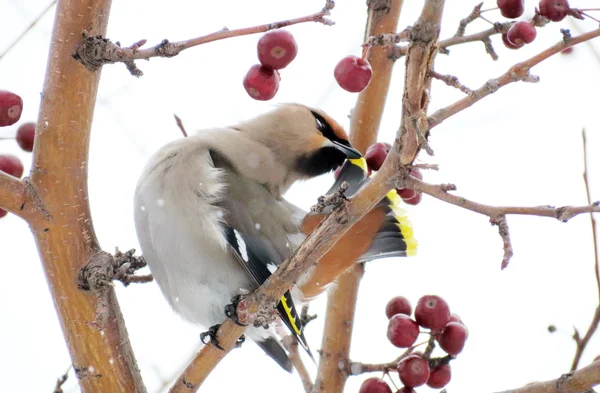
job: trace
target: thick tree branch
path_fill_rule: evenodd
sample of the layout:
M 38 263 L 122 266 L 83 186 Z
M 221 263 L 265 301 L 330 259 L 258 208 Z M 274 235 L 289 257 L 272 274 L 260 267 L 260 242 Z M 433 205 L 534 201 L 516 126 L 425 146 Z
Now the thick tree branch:
M 394 64 L 390 59 L 388 51 L 379 46 L 372 46 L 369 51 L 368 60 L 373 70 L 373 77 L 366 89 L 359 93 L 356 104 L 352 111 L 350 128 L 351 142 L 353 146 L 364 154 L 369 146 L 376 142 L 380 124 L 388 92 Z M 379 2 L 373 1 L 369 2 L 369 7 L 365 35 L 365 40 L 371 36 L 396 32 L 403 1 L 395 1 Z
M 556 379 L 543 382 L 529 384 L 520 388 L 503 391 L 497 393 L 582 393 L 593 392 L 592 388 L 600 383 L 600 361 L 597 361 L 577 371 L 565 374 Z
M 562 41 L 545 50 L 525 61 L 512 66 L 506 73 L 499 77 L 488 81 L 478 89 L 474 91 L 472 95 L 465 97 L 446 107 L 438 110 L 429 116 L 427 120 L 429 130 L 438 125 L 448 118 L 465 109 L 471 106 L 485 97 L 495 92 L 500 88 L 514 82 L 521 81 L 528 81 L 533 82 L 538 80 L 531 76 L 529 72 L 531 68 L 545 60 L 551 56 L 560 52 L 564 49 L 600 36 L 600 29 L 597 29 Z
M 429 102 L 431 83 L 430 73 L 433 69 L 434 60 L 437 53 L 439 32 L 441 28 L 441 20 L 445 3 L 444 0 L 427 0 L 424 5 L 422 12 L 416 24 L 411 30 L 411 40 L 406 58 L 406 69 L 401 122 L 397 137 L 395 141 L 395 146 L 387 157 L 386 162 L 399 160 L 400 166 L 406 166 L 413 162 L 421 147 L 425 148 L 429 154 L 433 154 L 425 141 L 426 121 L 426 113 Z
M 40 213 L 27 219 L 33 232 L 70 355 L 82 392 L 145 392 L 113 288 L 107 290 L 108 317 L 103 331 L 98 331 L 87 324 L 95 319 L 97 300 L 92 293 L 78 288 L 79 271 L 91 256 L 99 250 L 90 214 L 87 189 L 87 167 L 90 132 L 100 74 L 90 72 L 71 57 L 77 45 L 77 40 L 82 30 L 87 29 L 96 34 L 105 34 L 111 4 L 110 0 L 88 1 L 59 0 L 52 33 L 49 60 L 44 83 L 34 146 L 32 170 L 28 188 L 32 198 L 31 204 L 41 206 Z
M 136 67 L 134 60 L 149 59 L 153 57 L 174 57 L 182 51 L 193 47 L 211 42 L 234 37 L 259 33 L 296 24 L 310 22 L 316 22 L 332 26 L 332 21 L 325 18 L 335 6 L 334 0 L 327 0 L 322 10 L 314 14 L 294 19 L 287 20 L 245 28 L 230 30 L 226 28 L 211 34 L 177 42 L 170 42 L 166 39 L 151 48 L 140 49 L 147 41 L 141 40 L 128 47 L 121 47 L 118 42 L 114 43 L 100 35 L 92 36 L 83 29 L 84 38 L 73 53 L 75 58 L 92 71 L 99 69 L 102 65 L 107 64 L 121 62 L 125 63 L 131 74 L 138 77 L 144 73 Z
M 314 392 L 338 393 L 343 391 L 348 374 L 339 368 L 339 364 L 349 357 L 359 285 L 365 269 L 361 265 L 355 265 L 336 280 L 336 285 L 329 290 L 326 317 L 319 364 L 319 374 L 315 383 Z M 352 145 L 364 154 L 367 148 L 376 141 L 392 74 L 394 62 L 382 46 L 370 48 L 368 59 L 373 69 L 373 78 L 367 88 L 360 93 L 352 112 L 350 135 Z M 367 22 L 365 30 L 365 40 L 371 36 L 396 32 L 398 22 L 403 4 L 403 0 L 392 0 L 388 1 L 369 1 Z

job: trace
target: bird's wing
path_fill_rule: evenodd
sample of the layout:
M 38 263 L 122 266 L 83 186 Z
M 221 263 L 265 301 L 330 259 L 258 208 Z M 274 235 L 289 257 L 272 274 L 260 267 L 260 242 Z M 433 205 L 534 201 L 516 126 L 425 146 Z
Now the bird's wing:
M 289 255 L 283 255 L 278 251 L 279 247 L 273 244 L 262 232 L 253 218 L 246 202 L 235 198 L 224 198 L 220 204 L 226 212 L 223 218 L 223 229 L 230 251 L 236 258 L 257 286 L 261 286 L 275 270 L 278 265 Z M 293 301 L 289 289 L 281 298 L 277 305 L 277 309 L 283 322 L 287 326 L 291 333 L 312 358 L 313 357 L 303 332 L 303 325 Z M 235 185 L 229 183 L 230 191 Z M 233 192 L 229 196 L 237 194 Z

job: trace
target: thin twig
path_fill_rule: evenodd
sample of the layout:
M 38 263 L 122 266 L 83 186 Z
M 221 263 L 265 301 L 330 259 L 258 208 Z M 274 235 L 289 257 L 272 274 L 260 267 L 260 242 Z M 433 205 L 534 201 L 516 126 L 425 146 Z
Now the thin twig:
M 176 42 L 171 42 L 166 39 L 151 48 L 140 49 L 141 43 L 145 43 L 144 39 L 129 47 L 121 47 L 118 42 L 114 43 L 104 37 L 91 35 L 83 31 L 83 39 L 72 56 L 84 65 L 91 71 L 97 71 L 102 65 L 120 62 L 126 63 L 127 67 L 134 76 L 141 76 L 142 72 L 136 67 L 133 61 L 141 59 L 149 59 L 153 57 L 174 57 L 182 51 L 193 47 L 211 42 L 234 37 L 259 33 L 300 23 L 315 22 L 333 26 L 334 22 L 326 18 L 335 4 L 333 0 L 326 0 L 326 4 L 321 11 L 307 16 L 245 28 L 230 30 L 226 28 L 207 35 Z
M 600 201 L 595 202 L 585 206 L 565 206 L 561 207 L 545 206 L 525 207 L 503 206 L 494 206 L 478 203 L 456 195 L 450 194 L 449 191 L 456 191 L 456 186 L 452 184 L 447 184 L 435 185 L 423 182 L 411 176 L 402 179 L 402 187 L 425 193 L 446 202 L 489 217 L 492 224 L 497 225 L 504 244 L 503 243 L 504 254 L 502 264 L 502 268 L 506 267 L 513 253 L 508 230 L 508 226 L 505 219 L 505 215 L 528 215 L 546 217 L 552 217 L 560 221 L 565 222 L 577 215 L 585 213 L 600 212 Z
M 471 13 L 465 18 L 460 21 L 459 26 L 456 33 L 455 32 L 455 36 L 464 36 L 467 25 L 471 23 L 478 18 L 481 17 L 481 9 L 483 5 L 483 2 L 475 6 Z
M 181 131 L 184 137 L 187 137 L 188 135 L 184 126 L 181 119 L 175 114 L 174 113 L 174 117 L 177 125 Z
M 30 24 L 4 51 L 0 54 L 0 62 L 3 57 L 23 39 L 33 28 L 46 14 L 52 7 L 56 4 L 57 0 L 53 0 Z
M 53 391 L 53 393 L 64 393 L 64 391 L 62 387 L 67 380 L 68 378 L 68 374 L 72 366 L 68 366 L 70 367 L 65 371 L 65 373 L 58 378 L 55 387 Z
M 303 385 L 305 392 L 308 393 L 312 392 L 313 384 L 310 376 L 305 365 L 300 356 L 298 349 L 298 342 L 292 335 L 287 335 L 282 341 L 284 346 L 288 352 L 289 359 L 296 370 L 297 371 Z
M 501 34 L 507 31 L 514 22 L 506 22 L 504 23 L 495 23 L 493 27 L 474 34 L 459 36 L 455 36 L 439 41 L 438 46 L 438 51 L 443 54 L 449 54 L 450 52 L 447 48 L 453 46 L 471 42 L 475 42 L 479 41 L 483 42 L 486 47 L 486 52 L 489 53 L 493 60 L 499 59 L 490 43 L 490 37 L 497 34 Z M 397 59 L 405 55 L 408 49 L 407 45 L 398 45 L 394 47 L 392 54 L 393 58 Z
M 460 83 L 457 77 L 452 75 L 443 75 L 436 72 L 432 70 L 430 72 L 430 76 L 443 82 L 447 85 L 458 89 L 464 93 L 468 95 L 473 94 L 472 90 Z
M 438 125 L 448 118 L 471 106 L 485 97 L 495 92 L 502 87 L 514 82 L 521 81 L 531 81 L 530 69 L 543 61 L 567 48 L 600 36 L 600 29 L 596 29 L 572 38 L 567 42 L 561 41 L 527 60 L 512 66 L 509 70 L 499 77 L 488 81 L 471 95 L 461 99 L 446 107 L 438 110 L 429 116 L 427 120 L 430 129 Z
M 597 232 L 596 223 L 594 215 L 590 213 L 590 220 L 592 233 L 594 252 L 594 266 L 597 290 L 598 290 L 598 305 L 597 305 L 591 322 L 584 336 L 582 338 L 577 331 L 574 337 L 576 344 L 576 350 L 570 371 L 576 370 L 579 364 L 582 355 L 587 345 L 597 330 L 600 323 L 600 265 L 598 249 Z M 588 204 L 591 204 L 591 197 L 588 170 L 588 152 L 587 139 L 585 129 L 583 129 L 582 133 L 584 168 L 583 176 Z

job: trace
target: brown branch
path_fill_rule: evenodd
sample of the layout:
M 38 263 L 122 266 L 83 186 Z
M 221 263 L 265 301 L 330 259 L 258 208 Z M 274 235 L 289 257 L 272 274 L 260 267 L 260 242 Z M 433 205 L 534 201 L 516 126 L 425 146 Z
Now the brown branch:
M 87 323 L 95 319 L 97 301 L 94 295 L 77 287 L 81 266 L 99 249 L 92 222 L 87 194 L 87 168 L 90 132 L 100 73 L 91 73 L 71 58 L 77 44 L 73 39 L 86 28 L 95 34 L 105 34 L 110 12 L 110 0 L 87 2 L 60 0 L 57 7 L 51 41 L 50 54 L 43 89 L 34 145 L 31 178 L 26 183 L 34 204 L 41 206 L 37 214 L 28 219 L 37 244 L 39 253 L 71 359 L 82 392 L 145 392 L 127 334 L 124 322 L 112 287 L 107 290 L 108 317 L 102 333 L 89 327 Z
M 134 65 L 134 60 L 144 59 L 148 60 L 153 57 L 174 57 L 184 50 L 200 45 L 224 39 L 265 32 L 300 23 L 316 22 L 332 26 L 332 21 L 325 18 L 335 6 L 334 0 L 327 0 L 322 10 L 314 14 L 298 18 L 250 27 L 231 30 L 226 28 L 211 34 L 177 42 L 170 42 L 166 39 L 151 48 L 139 49 L 147 41 L 141 40 L 129 47 L 122 48 L 118 42 L 114 43 L 100 35 L 92 36 L 82 29 L 84 38 L 73 53 L 74 57 L 91 71 L 95 71 L 105 64 L 124 62 L 133 75 L 138 77 L 144 74 Z
M 596 223 L 594 215 L 590 213 L 590 219 L 594 251 L 594 265 L 596 284 L 598 291 L 599 302 L 594 313 L 592 320 L 583 338 L 579 338 L 576 340 L 576 350 L 570 371 L 576 370 L 579 364 L 582 355 L 589 342 L 597 330 L 600 323 L 600 260 L 599 256 Z M 584 168 L 583 176 L 588 204 L 592 204 L 591 197 L 588 173 L 588 149 L 585 128 L 582 132 Z
M 432 70 L 430 73 L 430 76 L 443 82 L 447 85 L 454 88 L 458 89 L 464 93 L 468 95 L 473 94 L 473 91 L 467 87 L 461 84 L 457 77 L 452 75 L 443 75 L 436 72 Z
M 282 339 L 284 346 L 288 352 L 289 358 L 294 367 L 298 373 L 306 393 L 312 392 L 313 388 L 313 384 L 310 376 L 306 367 L 299 354 L 298 346 L 298 342 L 293 336 L 289 335 Z
M 32 212 L 29 208 L 25 209 L 27 204 L 30 200 L 27 186 L 25 182 L 12 176 L 0 171 L 0 207 L 18 216 L 27 220 Z
M 567 48 L 600 36 L 600 29 L 597 29 L 566 40 L 562 40 L 556 44 L 525 61 L 512 66 L 508 71 L 499 77 L 488 81 L 471 95 L 460 100 L 444 108 L 438 110 L 429 116 L 427 120 L 430 129 L 438 125 L 448 118 L 465 109 L 471 106 L 485 97 L 495 92 L 502 87 L 514 82 L 521 81 L 531 81 L 530 69 L 543 61 Z
M 456 36 L 461 37 L 459 36 L 464 36 L 467 25 L 471 23 L 481 16 L 481 9 L 483 5 L 483 2 L 475 6 L 471 13 L 465 18 L 464 18 L 459 22 L 459 26 L 455 35 Z
M 339 369 L 339 364 L 349 358 L 353 324 L 360 282 L 364 272 L 363 266 L 355 265 L 336 280 L 336 285 L 328 293 L 327 311 L 319 363 L 319 374 L 315 383 L 314 392 L 338 393 L 343 391 L 348 374 Z M 368 58 L 373 70 L 373 77 L 368 87 L 360 93 L 352 112 L 350 128 L 350 136 L 352 145 L 364 154 L 368 147 L 376 142 L 382 115 L 387 97 L 394 63 L 384 47 L 374 47 L 370 49 Z M 365 41 L 367 37 L 396 32 L 398 22 L 403 4 L 403 0 L 376 1 L 372 0 L 367 2 L 369 8 L 365 32 Z
M 396 185 L 415 190 L 432 196 L 443 201 L 489 217 L 492 224 L 498 225 L 500 234 L 504 243 L 504 255 L 502 263 L 502 268 L 506 267 L 513 252 L 508 231 L 508 226 L 505 220 L 505 215 L 526 215 L 546 217 L 551 217 L 563 222 L 565 222 L 577 215 L 585 213 L 600 212 L 600 201 L 584 206 L 565 206 L 561 207 L 545 206 L 525 207 L 503 206 L 494 206 L 478 203 L 456 195 L 451 194 L 448 192 L 456 190 L 456 185 L 449 184 L 435 185 L 423 182 L 413 177 L 409 176 L 396 181 Z
M 486 46 L 486 52 L 489 53 L 493 60 L 497 60 L 498 57 L 493 50 L 493 46 L 488 48 L 491 36 L 506 32 L 514 22 L 506 22 L 504 23 L 495 23 L 493 27 L 474 34 L 459 36 L 455 36 L 439 41 L 438 46 L 438 51 L 443 54 L 449 54 L 450 52 L 447 48 L 453 46 L 471 42 L 482 41 Z M 406 55 L 408 48 L 406 45 L 398 45 L 393 48 L 392 56 L 397 59 Z
M 68 378 L 68 373 L 71 368 L 72 367 L 69 367 L 66 372 L 57 379 L 53 393 L 64 393 L 64 391 L 62 388 L 62 387 L 67 380 Z
M 355 106 L 352 111 L 350 128 L 351 144 L 364 154 L 369 146 L 377 141 L 377 137 L 393 71 L 394 63 L 390 58 L 388 52 L 385 48 L 375 46 L 370 49 L 368 58 L 373 70 L 373 77 L 366 89 L 359 93 Z M 368 2 L 369 8 L 365 32 L 366 40 L 370 37 L 388 33 L 394 33 L 396 30 L 403 1 L 395 0 L 380 2 L 372 0 Z
M 569 206 L 555 207 L 547 205 L 545 206 L 523 207 L 513 206 L 494 206 L 478 203 L 459 196 L 447 193 L 456 189 L 454 185 L 443 184 L 441 185 L 436 185 L 423 182 L 413 177 L 407 177 L 404 181 L 403 185 L 407 188 L 422 192 L 449 203 L 487 216 L 493 218 L 503 215 L 528 215 L 554 218 L 560 221 L 565 222 L 574 217 L 580 214 L 593 212 L 596 213 L 600 212 L 600 200 L 589 205 L 581 206 Z
M 556 379 L 543 382 L 529 384 L 520 388 L 503 391 L 498 393 L 582 393 L 593 392 L 592 388 L 600 383 L 600 361 L 597 361 L 579 370 L 565 374 Z
M 398 159 L 401 166 L 411 165 L 422 146 L 431 154 L 433 154 L 425 139 L 426 123 L 426 112 L 428 107 L 431 88 L 431 79 L 429 75 L 432 70 L 435 57 L 437 53 L 439 35 L 441 27 L 441 20 L 445 3 L 444 0 L 427 0 L 424 5 L 422 12 L 416 24 L 411 30 L 411 42 L 406 57 L 406 70 L 400 128 L 391 153 L 387 157 L 386 162 L 394 161 L 395 165 Z

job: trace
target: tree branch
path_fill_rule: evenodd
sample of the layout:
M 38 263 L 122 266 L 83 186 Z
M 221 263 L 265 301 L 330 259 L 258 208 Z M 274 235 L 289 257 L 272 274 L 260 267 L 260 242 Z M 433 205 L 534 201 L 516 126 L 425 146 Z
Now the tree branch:
M 4 172 L 0 171 L 0 207 L 22 218 L 26 219 L 28 210 L 24 210 L 28 197 L 27 187 L 24 181 L 21 180 L 9 175 Z
M 472 95 L 465 97 L 446 107 L 438 110 L 432 114 L 427 119 L 429 131 L 430 130 L 441 123 L 448 118 L 465 109 L 471 106 L 485 97 L 495 92 L 502 87 L 514 82 L 521 81 L 537 81 L 537 79 L 531 77 L 529 72 L 531 68 L 552 56 L 560 52 L 564 49 L 600 36 L 600 28 L 577 36 L 563 40 L 525 61 L 512 66 L 508 71 L 498 78 L 489 80 L 482 86 L 478 89 L 474 91 Z
M 456 186 L 452 184 L 433 185 L 428 183 L 423 182 L 411 176 L 397 180 L 397 186 L 407 188 L 430 195 L 443 201 L 489 217 L 492 224 L 497 225 L 504 244 L 504 255 L 502 263 L 502 269 L 506 267 L 513 253 L 505 216 L 510 214 L 517 215 L 527 215 L 547 217 L 551 217 L 563 222 L 565 222 L 577 215 L 584 213 L 600 212 L 600 201 L 584 206 L 566 206 L 560 207 L 546 206 L 524 207 L 492 206 L 478 203 L 456 195 L 451 194 L 448 192 L 456 190 Z
M 319 364 L 319 371 L 313 392 L 337 393 L 343 391 L 348 375 L 338 365 L 349 357 L 354 319 L 359 287 L 365 269 L 360 265 L 355 265 L 336 280 L 336 285 L 329 290 L 326 317 Z M 350 135 L 352 145 L 364 154 L 367 148 L 376 141 L 392 74 L 394 62 L 383 47 L 374 47 L 370 49 L 368 58 L 373 70 L 373 77 L 368 87 L 360 93 L 352 112 Z M 386 2 L 368 1 L 368 14 L 365 32 L 365 41 L 371 36 L 395 32 L 404 0 L 391 0 Z
M 170 42 L 166 39 L 151 48 L 140 49 L 147 41 L 143 39 L 128 47 L 121 47 L 119 43 L 113 43 L 101 35 L 93 36 L 82 30 L 84 37 L 74 52 L 73 56 L 90 70 L 95 71 L 105 64 L 124 62 L 131 74 L 137 77 L 142 76 L 143 72 L 136 67 L 134 60 L 144 59 L 148 60 L 153 57 L 174 57 L 182 51 L 202 44 L 234 37 L 259 33 L 296 24 L 310 22 L 316 22 L 331 26 L 334 22 L 325 18 L 335 6 L 334 0 L 327 0 L 322 10 L 314 14 L 294 19 L 287 20 L 245 28 L 230 30 L 226 28 L 211 34 L 177 42 Z
M 496 23 L 493 27 L 474 34 L 459 36 L 455 36 L 439 41 L 438 46 L 438 51 L 443 54 L 449 54 L 449 47 L 466 43 L 481 41 L 486 47 L 486 52 L 491 56 L 493 60 L 497 60 L 498 58 L 494 51 L 489 49 L 488 46 L 490 41 L 490 37 L 497 34 L 501 34 L 508 31 L 513 22 L 506 22 L 504 23 Z M 406 45 L 396 45 L 393 49 L 392 56 L 396 59 L 406 55 L 408 48 Z
M 579 364 L 582 355 L 589 342 L 597 330 L 600 323 L 600 260 L 598 250 L 598 241 L 597 236 L 596 223 L 594 215 L 590 213 L 590 219 L 594 251 L 594 266 L 596 282 L 598 292 L 599 302 L 596 308 L 591 322 L 584 336 L 576 341 L 576 350 L 570 371 L 576 370 Z M 584 168 L 583 176 L 588 204 L 592 205 L 588 173 L 588 149 L 585 129 L 583 129 L 582 133 Z
M 30 205 L 41 205 L 40 214 L 27 218 L 34 235 L 74 369 L 82 392 L 130 392 L 145 393 L 145 389 L 131 348 L 122 316 L 112 287 L 107 290 L 108 317 L 104 330 L 99 331 L 86 324 L 95 319 L 97 299 L 92 293 L 78 288 L 78 277 L 81 268 L 91 256 L 99 250 L 90 214 L 87 189 L 87 167 L 90 132 L 100 73 L 91 73 L 71 57 L 77 44 L 75 39 L 85 28 L 96 34 L 105 34 L 110 10 L 111 0 L 88 1 L 60 0 L 57 6 L 39 116 L 36 127 L 31 177 L 27 186 L 33 201 Z
M 293 336 L 288 335 L 282 340 L 285 347 L 288 352 L 290 360 L 299 375 L 305 391 L 307 393 L 311 393 L 314 387 L 311 378 L 301 357 L 300 358 L 298 347 L 299 347 L 298 342 Z
M 579 370 L 565 374 L 556 379 L 543 382 L 529 384 L 520 388 L 503 391 L 497 393 L 582 393 L 593 392 L 592 388 L 600 383 L 600 361 L 597 361 Z

